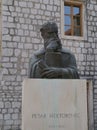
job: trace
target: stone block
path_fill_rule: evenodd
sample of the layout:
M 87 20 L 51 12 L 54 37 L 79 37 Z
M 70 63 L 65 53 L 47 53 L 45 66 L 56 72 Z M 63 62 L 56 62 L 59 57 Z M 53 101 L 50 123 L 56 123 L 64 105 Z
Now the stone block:
M 36 2 L 35 7 L 37 9 L 41 8 L 40 7 L 40 4 L 37 4 Z
M 48 4 L 49 2 L 49 0 L 43 0 L 44 5 L 45 4 Z
M 23 1 L 24 2 L 20 1 L 19 4 L 20 7 L 27 7 L 27 2 Z
M 3 114 L 0 114 L 0 120 L 3 120 Z
M 4 103 L 0 101 L 0 108 L 3 108 L 4 107 Z
M 3 0 L 3 4 L 6 5 L 12 5 L 13 4 L 13 0 Z
M 12 118 L 13 120 L 18 119 L 18 114 L 12 114 Z
M 45 10 L 46 9 L 46 5 L 45 4 L 41 4 L 41 9 Z
M 52 9 L 53 9 L 51 5 L 47 5 L 47 10 L 52 11 Z
M 3 38 L 3 40 L 7 41 L 11 41 L 11 36 L 9 35 L 4 35 Z
M 11 118 L 11 115 L 9 114 L 5 114 L 4 116 L 4 120 L 7 120 Z
M 12 102 L 12 107 L 15 108 L 20 108 L 21 104 L 20 102 Z
M 44 130 L 56 129 L 58 130 L 62 129 L 62 130 L 66 129 L 67 130 L 88 130 L 87 117 L 87 92 L 86 81 L 84 80 L 72 80 L 46 79 L 26 79 L 23 83 L 23 98 L 22 96 L 23 101 L 22 108 L 22 130 L 29 130 L 34 129 L 39 130 L 37 129 Z
M 13 49 L 11 49 L 5 48 L 7 49 L 3 49 L 2 55 L 5 56 L 13 56 Z

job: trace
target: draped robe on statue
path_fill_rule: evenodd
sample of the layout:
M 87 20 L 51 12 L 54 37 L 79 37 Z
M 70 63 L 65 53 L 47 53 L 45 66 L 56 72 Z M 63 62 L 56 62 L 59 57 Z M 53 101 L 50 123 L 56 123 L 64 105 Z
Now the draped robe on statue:
M 61 74 L 59 77 L 59 75 L 52 78 L 69 79 L 79 79 L 79 76 L 77 70 L 76 62 L 75 57 L 72 53 L 67 50 L 66 51 L 63 47 L 62 49 L 58 50 L 54 57 L 53 57 L 51 53 L 50 58 L 50 60 L 49 62 L 49 58 L 48 60 L 47 58 L 49 66 L 48 64 L 48 66 L 56 68 L 60 68 L 61 70 Z M 29 78 L 42 78 L 40 72 L 38 65 L 38 64 L 41 60 L 44 61 L 46 60 L 46 52 L 45 48 L 42 49 L 34 54 L 30 59 L 29 66 Z M 57 64 L 53 66 L 51 66 L 50 62 L 56 62 L 56 61 L 56 57 L 58 61 L 57 61 L 58 64 Z M 60 58 L 60 56 L 60 55 L 57 54 L 61 54 L 61 60 L 60 59 L 59 60 L 58 60 L 58 56 Z M 61 67 L 61 62 L 62 60 L 62 65 Z M 66 72 L 63 70 L 67 70 Z M 48 77 L 43 77 L 46 78 Z

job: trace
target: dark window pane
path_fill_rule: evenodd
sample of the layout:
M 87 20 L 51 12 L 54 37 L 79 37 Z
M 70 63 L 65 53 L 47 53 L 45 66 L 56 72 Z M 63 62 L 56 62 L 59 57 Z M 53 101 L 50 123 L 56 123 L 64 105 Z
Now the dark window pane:
M 73 10 L 74 15 L 79 15 L 80 13 L 80 7 L 74 7 Z
M 65 23 L 65 25 L 71 25 L 71 20 L 70 16 L 66 16 L 64 17 Z
M 64 6 L 64 13 L 66 14 L 70 14 L 70 6 Z
M 74 35 L 75 36 L 81 36 L 81 32 L 80 28 L 78 28 L 74 27 L 74 33 L 73 31 Z
M 64 26 L 65 35 L 71 35 L 71 26 Z
M 73 21 L 75 26 L 80 26 L 80 17 L 74 16 L 73 17 Z

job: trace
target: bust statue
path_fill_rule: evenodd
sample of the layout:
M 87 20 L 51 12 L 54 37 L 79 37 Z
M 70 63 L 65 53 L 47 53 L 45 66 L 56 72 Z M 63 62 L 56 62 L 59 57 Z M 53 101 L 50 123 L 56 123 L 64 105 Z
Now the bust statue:
M 40 50 L 34 53 L 34 55 L 30 58 L 29 65 L 29 78 L 41 78 L 58 79 L 56 78 L 65 79 L 79 79 L 79 76 L 77 71 L 76 60 L 74 56 L 71 52 L 66 49 L 63 48 L 60 40 L 58 34 L 58 28 L 56 23 L 54 22 L 46 22 L 48 23 L 43 24 L 40 30 L 42 38 L 44 39 L 44 47 Z

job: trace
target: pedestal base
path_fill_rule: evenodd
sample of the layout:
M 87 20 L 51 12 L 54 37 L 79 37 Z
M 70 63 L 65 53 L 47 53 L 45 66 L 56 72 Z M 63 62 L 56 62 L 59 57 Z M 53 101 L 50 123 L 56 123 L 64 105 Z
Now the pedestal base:
M 22 130 L 88 130 L 87 125 L 87 93 L 86 80 L 78 80 L 50 79 L 26 79 L 23 83 L 23 89 L 22 115 Z

